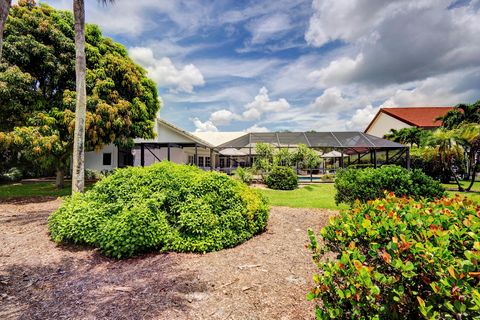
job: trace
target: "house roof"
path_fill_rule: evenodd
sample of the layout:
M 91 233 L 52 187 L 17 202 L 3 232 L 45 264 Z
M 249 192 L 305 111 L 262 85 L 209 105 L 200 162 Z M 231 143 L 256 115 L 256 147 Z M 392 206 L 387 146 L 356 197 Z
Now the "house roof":
M 276 147 L 283 147 L 296 148 L 300 144 L 304 144 L 309 147 L 318 148 L 337 148 L 355 150 L 359 149 L 380 148 L 393 148 L 397 149 L 406 147 L 404 145 L 391 141 L 360 132 L 269 132 L 265 133 L 247 133 L 238 138 L 217 146 L 218 149 L 234 148 L 238 149 L 249 148 L 255 148 L 258 143 L 268 143 Z
M 364 131 L 367 132 L 382 112 L 393 117 L 409 125 L 418 127 L 427 128 L 433 128 L 441 126 L 441 121 L 435 119 L 441 116 L 443 116 L 449 111 L 455 107 L 406 107 L 402 108 L 381 108 L 370 123 Z
M 232 140 L 240 137 L 246 134 L 245 132 L 191 132 L 191 134 L 209 143 L 214 146 L 218 146 Z
M 156 119 L 156 125 L 166 127 L 182 136 L 191 141 L 200 145 L 202 145 L 211 148 L 215 146 L 213 145 L 207 141 L 182 129 L 163 119 L 157 118 Z M 135 144 L 136 143 L 157 143 L 159 137 L 157 136 L 156 138 L 152 139 L 142 139 L 140 138 L 134 139 Z M 174 142 L 176 141 L 171 141 Z

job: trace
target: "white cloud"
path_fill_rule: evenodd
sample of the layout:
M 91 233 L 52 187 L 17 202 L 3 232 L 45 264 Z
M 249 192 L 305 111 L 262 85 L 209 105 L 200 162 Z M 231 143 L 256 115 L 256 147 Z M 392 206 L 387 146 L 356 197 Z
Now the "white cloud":
M 268 88 L 262 87 L 257 95 L 252 102 L 248 103 L 245 107 L 247 109 L 244 113 L 244 117 L 251 119 L 258 118 L 263 114 L 267 112 L 271 112 L 276 113 L 284 111 L 290 107 L 290 105 L 286 99 L 282 98 L 277 100 L 271 101 L 268 93 Z
M 358 67 L 363 61 L 363 55 L 359 54 L 355 59 L 344 57 L 331 61 L 329 65 L 319 70 L 315 70 L 308 75 L 309 78 L 313 80 L 318 80 L 324 86 L 343 84 L 347 83 L 351 80 L 352 74 L 356 71 Z
M 391 84 L 398 84 L 422 80 L 456 70 L 460 70 L 480 64 L 480 44 L 477 39 L 480 29 L 479 9 L 473 0 L 467 5 L 448 9 L 450 2 L 446 0 L 396 1 L 326 0 L 320 1 L 314 0 L 314 7 L 316 11 L 310 24 L 310 29 L 306 35 L 312 45 L 322 45 L 331 40 L 340 39 L 347 41 L 352 52 L 345 56 L 338 57 L 316 72 L 312 73 L 312 77 L 319 79 L 324 86 L 357 83 L 380 86 Z M 318 33 L 315 38 L 311 32 L 317 27 L 327 34 Z M 347 20 L 339 19 L 343 15 L 353 17 Z M 364 16 L 372 17 L 364 20 Z
M 233 120 L 240 120 L 241 118 L 239 115 L 235 114 L 229 110 L 223 109 L 216 111 L 211 114 L 210 119 L 211 122 L 216 125 L 227 125 Z
M 381 107 L 441 106 L 455 105 L 462 102 L 470 102 L 478 99 L 478 92 L 477 90 L 480 85 L 480 67 L 467 72 L 457 72 L 430 78 L 418 83 L 413 89 L 403 88 L 398 89 L 383 103 Z
M 195 128 L 195 132 L 218 132 L 218 130 L 216 126 L 210 121 L 208 120 L 204 122 L 197 118 L 190 119 L 193 123 L 196 129 Z
M 282 34 L 286 31 L 292 28 L 289 16 L 284 13 L 280 13 L 276 14 L 264 16 L 254 20 L 247 25 L 247 29 L 249 29 L 252 34 L 252 38 L 251 40 L 252 44 L 256 44 L 263 43 L 267 41 L 277 37 Z
M 194 86 L 202 86 L 205 82 L 203 76 L 199 69 L 194 64 L 189 64 L 180 69 L 176 67 L 168 57 L 164 57 L 160 59 L 156 59 L 153 52 L 150 48 L 140 47 L 134 47 L 129 49 L 129 53 L 131 57 L 145 68 L 148 72 L 148 76 L 154 80 L 159 87 L 165 86 L 177 91 L 192 93 Z
M 320 111 L 320 112 L 345 110 L 349 107 L 351 103 L 346 99 L 342 95 L 342 93 L 340 89 L 336 87 L 332 87 L 325 90 L 321 96 L 317 97 L 312 105 L 313 108 Z
M 246 132 L 253 132 L 257 133 L 262 132 L 269 132 L 271 131 L 267 128 L 263 126 L 259 126 L 258 124 L 254 124 L 254 125 L 244 130 Z
M 379 108 L 375 108 L 371 105 L 369 105 L 361 109 L 357 109 L 354 114 L 350 120 L 346 122 L 346 128 L 349 130 L 358 130 L 363 131 L 373 118 L 377 112 L 378 112 Z

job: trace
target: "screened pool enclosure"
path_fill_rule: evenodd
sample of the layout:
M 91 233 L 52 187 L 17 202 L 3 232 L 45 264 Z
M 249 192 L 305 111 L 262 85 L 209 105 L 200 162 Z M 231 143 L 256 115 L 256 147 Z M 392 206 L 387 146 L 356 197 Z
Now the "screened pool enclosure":
M 219 167 L 249 166 L 253 164 L 256 155 L 255 148 L 258 143 L 266 143 L 278 148 L 287 148 L 293 152 L 301 143 L 317 151 L 319 155 L 323 160 L 322 166 L 317 170 L 325 172 L 329 166 L 333 172 L 337 167 L 344 168 L 351 165 L 369 165 L 375 167 L 387 164 L 397 164 L 410 168 L 409 147 L 392 141 L 380 138 L 361 132 L 268 132 L 266 133 L 248 133 L 238 138 L 219 145 L 215 148 L 219 155 L 220 162 Z

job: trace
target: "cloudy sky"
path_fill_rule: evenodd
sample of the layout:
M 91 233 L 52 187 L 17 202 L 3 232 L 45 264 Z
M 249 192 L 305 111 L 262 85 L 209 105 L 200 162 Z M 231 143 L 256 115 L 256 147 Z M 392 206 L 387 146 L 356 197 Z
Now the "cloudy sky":
M 480 0 L 308 0 L 245 1 L 228 0 L 214 1 L 192 0 L 119 0 L 105 7 L 94 0 L 86 0 L 87 22 L 99 24 L 106 35 L 125 45 L 133 59 L 145 68 L 156 83 L 163 102 L 161 117 L 189 131 L 196 131 L 363 130 L 380 106 L 440 106 L 480 100 Z M 71 1 L 50 0 L 46 2 L 58 8 L 70 8 Z

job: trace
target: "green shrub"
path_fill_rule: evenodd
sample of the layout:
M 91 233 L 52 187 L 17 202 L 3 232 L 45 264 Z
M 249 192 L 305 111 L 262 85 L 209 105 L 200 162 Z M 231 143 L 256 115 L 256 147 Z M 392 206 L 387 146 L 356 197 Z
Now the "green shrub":
M 100 180 L 106 176 L 102 173 L 98 171 L 90 169 L 85 169 L 85 179 L 88 180 Z
M 426 200 L 416 201 L 410 198 L 397 198 L 392 193 L 384 199 L 371 201 L 354 209 L 343 212 L 337 217 L 331 219 L 329 225 L 321 230 L 324 246 L 320 247 L 313 232 L 309 229 L 310 247 L 320 272 L 313 277 L 315 285 L 307 295 L 308 300 L 321 300 L 316 307 L 317 319 L 479 319 L 480 315 L 480 293 L 478 283 L 480 276 L 480 206 L 465 198 L 441 199 L 430 202 Z M 325 261 L 322 254 L 330 250 L 337 254 L 337 260 Z
M 276 166 L 271 170 L 266 179 L 266 184 L 269 188 L 277 190 L 295 190 L 298 186 L 298 179 L 297 175 L 293 169 L 289 167 Z
M 252 183 L 253 177 L 253 170 L 250 168 L 246 168 L 238 167 L 234 172 L 234 177 L 244 183 L 248 184 L 248 185 Z
M 241 182 L 217 172 L 206 172 L 193 166 L 179 165 L 169 162 L 161 162 L 145 168 L 133 167 L 117 170 L 111 175 L 96 183 L 90 191 L 67 198 L 59 209 L 49 217 L 49 229 L 52 239 L 57 242 L 71 242 L 90 245 L 100 248 L 106 255 L 118 258 L 133 256 L 139 253 L 155 251 L 200 252 L 212 251 L 234 246 L 245 241 L 266 228 L 268 216 L 268 206 L 265 199 L 255 190 L 251 189 Z
M 426 175 L 420 170 L 410 170 L 397 166 L 383 166 L 379 168 L 352 169 L 342 170 L 338 172 L 335 180 L 335 187 L 337 192 L 335 196 L 335 201 L 338 204 L 343 202 L 352 205 L 357 201 L 364 202 L 374 199 L 384 197 L 384 191 L 391 191 L 399 195 L 411 196 L 417 199 L 421 197 L 432 198 L 443 196 L 445 191 L 439 182 Z

